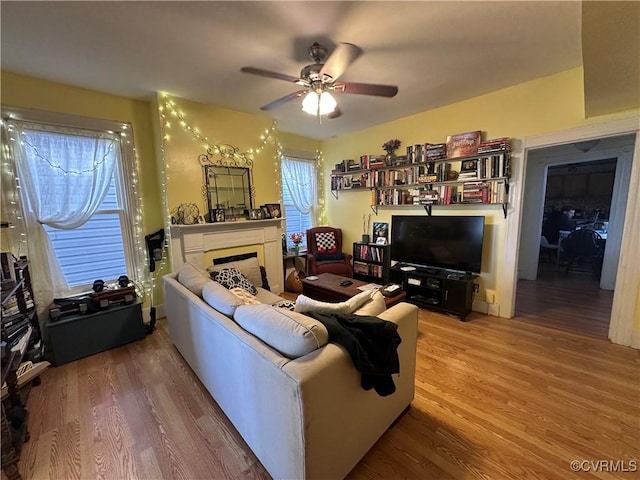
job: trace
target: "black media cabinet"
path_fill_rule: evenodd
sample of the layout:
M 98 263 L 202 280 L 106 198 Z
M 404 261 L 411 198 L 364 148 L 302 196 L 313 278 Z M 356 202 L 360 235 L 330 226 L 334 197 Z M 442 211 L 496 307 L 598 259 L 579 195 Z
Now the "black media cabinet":
M 402 284 L 407 296 L 405 301 L 412 303 L 420 307 L 457 315 L 464 321 L 467 315 L 471 312 L 472 304 L 473 283 L 477 275 L 437 268 L 419 267 L 412 267 L 401 264 L 397 264 L 390 269 L 390 281 Z

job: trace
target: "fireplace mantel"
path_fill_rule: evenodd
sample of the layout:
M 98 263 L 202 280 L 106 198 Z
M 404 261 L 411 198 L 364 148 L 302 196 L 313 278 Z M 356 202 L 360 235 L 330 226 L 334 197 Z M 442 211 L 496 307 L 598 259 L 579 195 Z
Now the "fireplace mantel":
M 284 289 L 284 280 L 281 236 L 283 219 L 268 219 L 266 220 L 256 220 L 236 221 L 190 225 L 171 225 L 171 250 L 172 270 L 177 272 L 187 260 L 204 266 L 204 252 L 250 245 L 260 245 L 271 290 L 275 293 L 281 293 Z

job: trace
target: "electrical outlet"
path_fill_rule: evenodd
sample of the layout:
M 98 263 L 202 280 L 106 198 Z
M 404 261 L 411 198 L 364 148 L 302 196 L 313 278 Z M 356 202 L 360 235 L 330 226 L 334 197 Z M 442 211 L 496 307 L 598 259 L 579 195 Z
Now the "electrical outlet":
M 491 304 L 495 303 L 495 291 L 487 289 L 486 291 L 485 289 L 485 297 L 486 303 Z

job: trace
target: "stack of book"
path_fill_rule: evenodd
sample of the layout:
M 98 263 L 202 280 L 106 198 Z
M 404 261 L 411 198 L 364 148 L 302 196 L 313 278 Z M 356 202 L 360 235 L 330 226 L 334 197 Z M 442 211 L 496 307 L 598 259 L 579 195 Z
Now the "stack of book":
M 488 140 L 480 143 L 478 147 L 478 155 L 482 154 L 496 152 L 502 152 L 510 150 L 510 138 L 506 137 L 499 138 Z
M 334 169 L 332 170 L 332 174 L 344 173 L 345 171 L 345 166 L 344 162 L 341 162 L 334 165 Z
M 370 169 L 381 168 L 385 166 L 385 155 L 361 155 L 360 158 L 360 169 Z
M 475 182 L 465 182 L 463 185 L 463 194 L 462 203 L 489 203 L 489 191 L 488 193 L 489 184 L 481 181 Z
M 10 349 L 16 345 L 27 331 L 31 325 L 28 317 L 20 313 L 2 317 L 2 341 L 6 343 L 9 349 Z
M 441 160 L 446 158 L 446 143 L 432 144 L 425 144 L 426 154 L 426 160 L 429 161 Z
M 421 205 L 437 204 L 439 200 L 439 191 L 430 189 L 429 190 L 425 189 L 420 189 L 417 199 L 417 203 Z M 414 204 L 415 202 L 415 198 L 414 196 Z

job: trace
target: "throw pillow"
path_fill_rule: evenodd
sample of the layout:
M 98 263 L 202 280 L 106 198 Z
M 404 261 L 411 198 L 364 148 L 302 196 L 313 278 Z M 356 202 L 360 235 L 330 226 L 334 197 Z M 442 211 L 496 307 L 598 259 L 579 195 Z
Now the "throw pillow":
M 370 300 L 365 303 L 353 313 L 357 315 L 370 316 L 377 316 L 386 310 L 386 305 L 384 297 L 380 291 L 375 291 Z
M 229 293 L 230 292 L 243 302 L 243 304 L 262 304 L 255 296 L 250 294 L 249 292 L 242 288 L 238 287 L 236 287 L 229 289 Z
M 224 269 L 231 268 L 235 268 L 241 272 L 255 287 L 263 287 L 263 281 L 260 268 L 257 257 L 253 257 L 242 260 L 235 260 L 220 264 L 216 264 L 206 268 L 209 273 L 222 271 Z
M 334 232 L 321 232 L 315 234 L 316 245 L 318 253 L 328 254 L 337 253 L 337 246 L 335 237 Z
M 331 313 L 341 313 L 348 314 L 352 313 L 360 307 L 371 298 L 372 293 L 369 291 L 364 291 L 343 302 L 336 303 L 326 302 L 315 300 L 305 296 L 306 295 L 299 295 L 296 301 L 295 308 L 295 312 L 303 313 L 308 312 Z
M 191 262 L 187 262 L 183 264 L 178 272 L 177 281 L 196 295 L 202 298 L 202 292 L 203 286 L 207 284 L 211 280 L 206 270 L 201 266 Z
M 218 272 L 211 273 L 211 278 L 226 288 L 231 289 L 235 287 L 239 287 L 245 290 L 252 295 L 257 295 L 258 292 L 256 288 L 237 268 L 232 267 L 223 269 Z

